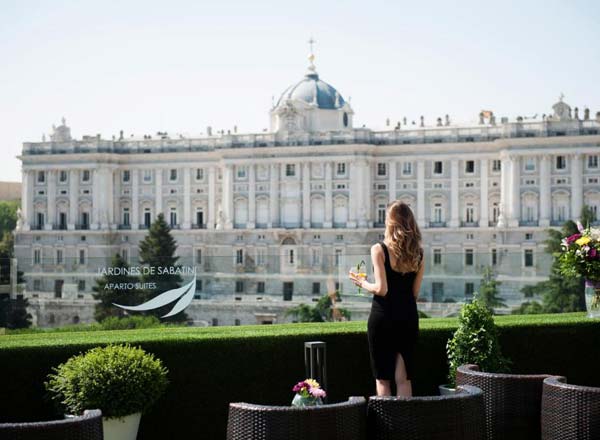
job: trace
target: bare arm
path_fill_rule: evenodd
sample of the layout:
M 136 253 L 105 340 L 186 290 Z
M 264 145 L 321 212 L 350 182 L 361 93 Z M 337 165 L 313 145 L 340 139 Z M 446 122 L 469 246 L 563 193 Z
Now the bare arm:
M 419 293 L 423 278 L 424 274 L 425 267 L 425 263 L 424 256 L 421 262 L 421 263 L 421 264 L 414 281 L 413 288 L 413 295 L 416 301 L 417 298 L 418 300 Z
M 354 272 L 350 272 L 349 277 L 356 285 L 375 295 L 384 296 L 387 294 L 388 289 L 384 263 L 384 253 L 382 247 L 377 244 L 371 247 L 371 258 L 373 265 L 375 282 L 371 283 L 357 276 Z

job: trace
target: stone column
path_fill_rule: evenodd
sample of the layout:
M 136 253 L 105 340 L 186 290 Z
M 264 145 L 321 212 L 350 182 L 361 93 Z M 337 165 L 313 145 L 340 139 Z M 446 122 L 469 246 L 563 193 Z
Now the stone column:
M 45 225 L 44 229 L 48 230 L 52 230 L 54 225 L 56 221 L 56 170 L 49 170 L 46 172 L 47 176 L 47 216 L 45 220 Z
M 397 192 L 396 184 L 397 182 L 397 162 L 393 160 L 389 162 L 389 173 L 388 194 L 389 202 L 396 200 Z
M 131 202 L 132 206 L 131 213 L 131 226 L 132 230 L 138 230 L 140 222 L 139 207 L 139 169 L 132 169 L 131 172 L 132 189 L 131 190 Z
M 451 217 L 449 227 L 459 227 L 460 223 L 459 216 L 459 159 L 452 159 L 451 162 Z
M 539 227 L 547 227 L 550 225 L 551 213 L 551 157 L 547 153 L 541 156 L 540 165 L 540 181 L 539 185 L 540 195 L 540 214 Z
M 421 228 L 426 228 L 425 211 L 426 204 L 425 193 L 425 165 L 424 160 L 418 160 L 416 172 L 417 176 L 417 221 Z
M 216 167 L 211 165 L 208 169 L 208 202 L 207 225 L 207 229 L 214 229 L 215 225 L 216 199 Z
M 190 177 L 191 169 L 188 167 L 183 167 L 182 171 L 183 173 L 183 181 L 184 185 L 183 192 L 183 216 L 182 229 L 190 229 L 192 224 L 191 217 L 191 175 Z
M 480 159 L 480 196 L 479 219 L 479 227 L 489 227 L 489 187 L 488 170 L 489 172 L 488 163 L 488 159 Z
M 225 220 L 224 229 L 233 229 L 233 217 L 234 213 L 233 208 L 233 165 L 229 164 L 225 164 L 223 168 L 222 185 L 222 206 L 224 218 Z
M 162 203 L 162 184 L 163 170 L 160 168 L 155 169 L 155 215 L 156 217 L 163 212 Z
M 270 217 L 268 227 L 273 228 L 279 227 L 279 170 L 280 164 L 271 164 L 270 169 L 270 195 L 269 199 L 270 203 Z
M 249 229 L 254 229 L 256 226 L 256 182 L 255 165 L 251 163 L 248 167 L 248 221 L 246 227 Z
M 358 226 L 362 228 L 368 228 L 373 226 L 372 217 L 373 219 L 373 212 L 371 200 L 372 188 L 373 188 L 371 176 L 372 166 L 366 159 L 361 166 L 361 196 L 358 207 Z
M 356 228 L 358 223 L 357 222 L 358 207 L 360 204 L 362 190 L 361 186 L 362 176 L 362 159 L 357 158 L 352 162 L 350 164 L 349 199 L 349 209 L 348 220 L 346 224 L 346 228 Z
M 101 182 L 100 186 L 101 190 L 99 195 L 100 199 L 99 216 L 101 229 L 109 229 L 109 223 L 112 219 L 112 209 L 109 207 L 112 203 L 113 181 L 113 173 L 111 169 L 105 168 L 100 169 Z
M 99 229 L 99 218 L 100 192 L 103 190 L 101 186 L 101 180 L 99 176 L 99 170 L 96 168 L 91 170 L 92 188 L 92 205 L 91 222 L 90 229 L 95 230 Z
M 511 191 L 510 196 L 510 202 L 511 206 L 510 211 L 510 217 L 508 223 L 508 227 L 518 227 L 520 218 L 520 206 L 521 202 L 520 197 L 520 157 L 512 155 L 509 157 L 510 165 L 510 180 L 511 182 L 510 187 Z
M 510 162 L 507 155 L 503 152 L 501 155 L 501 181 L 500 188 L 501 192 L 500 211 L 497 227 L 506 227 L 510 218 L 510 202 L 511 188 L 510 190 L 511 181 L 509 177 L 510 173 Z
M 311 226 L 310 196 L 311 195 L 310 178 L 310 162 L 305 162 L 302 167 L 302 220 L 303 228 L 310 228 Z
M 78 170 L 69 170 L 69 213 L 67 227 L 68 230 L 74 230 L 79 221 L 78 218 L 79 188 L 79 174 Z
M 34 196 L 34 178 L 35 172 L 28 170 L 22 170 L 22 200 L 21 204 L 23 227 L 24 231 L 30 230 L 35 221 L 34 218 L 35 215 L 33 202 Z
M 583 157 L 580 153 L 571 155 L 572 164 L 571 165 L 571 217 L 577 221 L 580 220 L 581 213 L 583 206 L 583 165 L 582 161 Z
M 121 192 L 122 178 L 121 174 L 117 169 L 113 174 L 114 195 L 114 199 L 111 205 L 112 207 L 112 215 L 110 219 L 113 228 L 117 228 L 121 221 L 120 218 L 120 204 Z
M 333 222 L 333 211 L 332 188 L 333 183 L 332 180 L 332 162 L 325 162 L 325 211 L 323 228 L 332 228 Z

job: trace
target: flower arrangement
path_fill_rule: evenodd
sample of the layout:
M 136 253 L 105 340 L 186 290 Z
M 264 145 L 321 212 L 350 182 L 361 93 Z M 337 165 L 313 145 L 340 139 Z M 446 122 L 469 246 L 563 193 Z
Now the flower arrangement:
M 309 378 L 297 383 L 292 389 L 296 394 L 292 402 L 292 406 L 300 406 L 298 407 L 322 405 L 322 398 L 326 397 L 326 392 L 322 389 L 317 381 L 311 378 Z
M 559 269 L 562 275 L 571 277 L 578 276 L 584 277 L 586 281 L 586 286 L 594 290 L 590 306 L 592 310 L 596 310 L 600 309 L 600 228 L 583 227 L 581 223 L 577 222 L 579 232 L 563 239 L 561 243 L 561 252 L 558 257 L 559 259 Z

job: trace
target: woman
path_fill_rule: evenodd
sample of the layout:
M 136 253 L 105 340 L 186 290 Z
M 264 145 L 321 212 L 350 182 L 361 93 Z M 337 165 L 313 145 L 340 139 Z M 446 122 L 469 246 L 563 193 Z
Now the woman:
M 410 208 L 400 201 L 394 201 L 388 207 L 386 215 L 384 241 L 372 246 L 371 251 L 375 279 L 373 283 L 367 281 L 354 272 L 350 272 L 350 279 L 358 286 L 373 294 L 372 306 L 368 321 L 368 338 L 372 368 L 376 381 L 377 396 L 391 395 L 391 381 L 395 380 L 397 396 L 411 397 L 412 393 L 413 354 L 418 332 L 418 316 L 416 303 L 424 272 L 424 263 L 420 231 Z

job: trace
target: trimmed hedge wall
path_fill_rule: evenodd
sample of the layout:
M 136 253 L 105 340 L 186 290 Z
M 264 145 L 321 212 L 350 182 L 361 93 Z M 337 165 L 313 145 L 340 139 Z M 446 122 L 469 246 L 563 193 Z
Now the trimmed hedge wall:
M 321 324 L 292 324 L 268 326 L 194 328 L 167 328 L 139 330 L 10 335 L 0 336 L 0 422 L 33 420 L 55 417 L 59 414 L 45 396 L 43 382 L 52 368 L 75 354 L 97 345 L 126 342 L 141 346 L 161 358 L 170 371 L 168 392 L 153 409 L 142 418 L 140 439 L 185 438 L 223 439 L 225 435 L 228 403 L 236 401 L 270 404 L 289 404 L 292 397 L 291 386 L 304 377 L 303 342 L 311 340 L 327 341 L 328 387 L 330 401 L 344 400 L 351 395 L 369 396 L 375 392 L 370 370 L 365 322 Z M 600 321 L 590 320 L 581 314 L 497 317 L 503 351 L 513 362 L 513 371 L 520 373 L 546 373 L 566 375 L 571 383 L 600 386 Z M 414 384 L 416 394 L 436 393 L 437 385 L 446 382 L 447 371 L 445 345 L 456 326 L 456 319 L 422 319 Z

